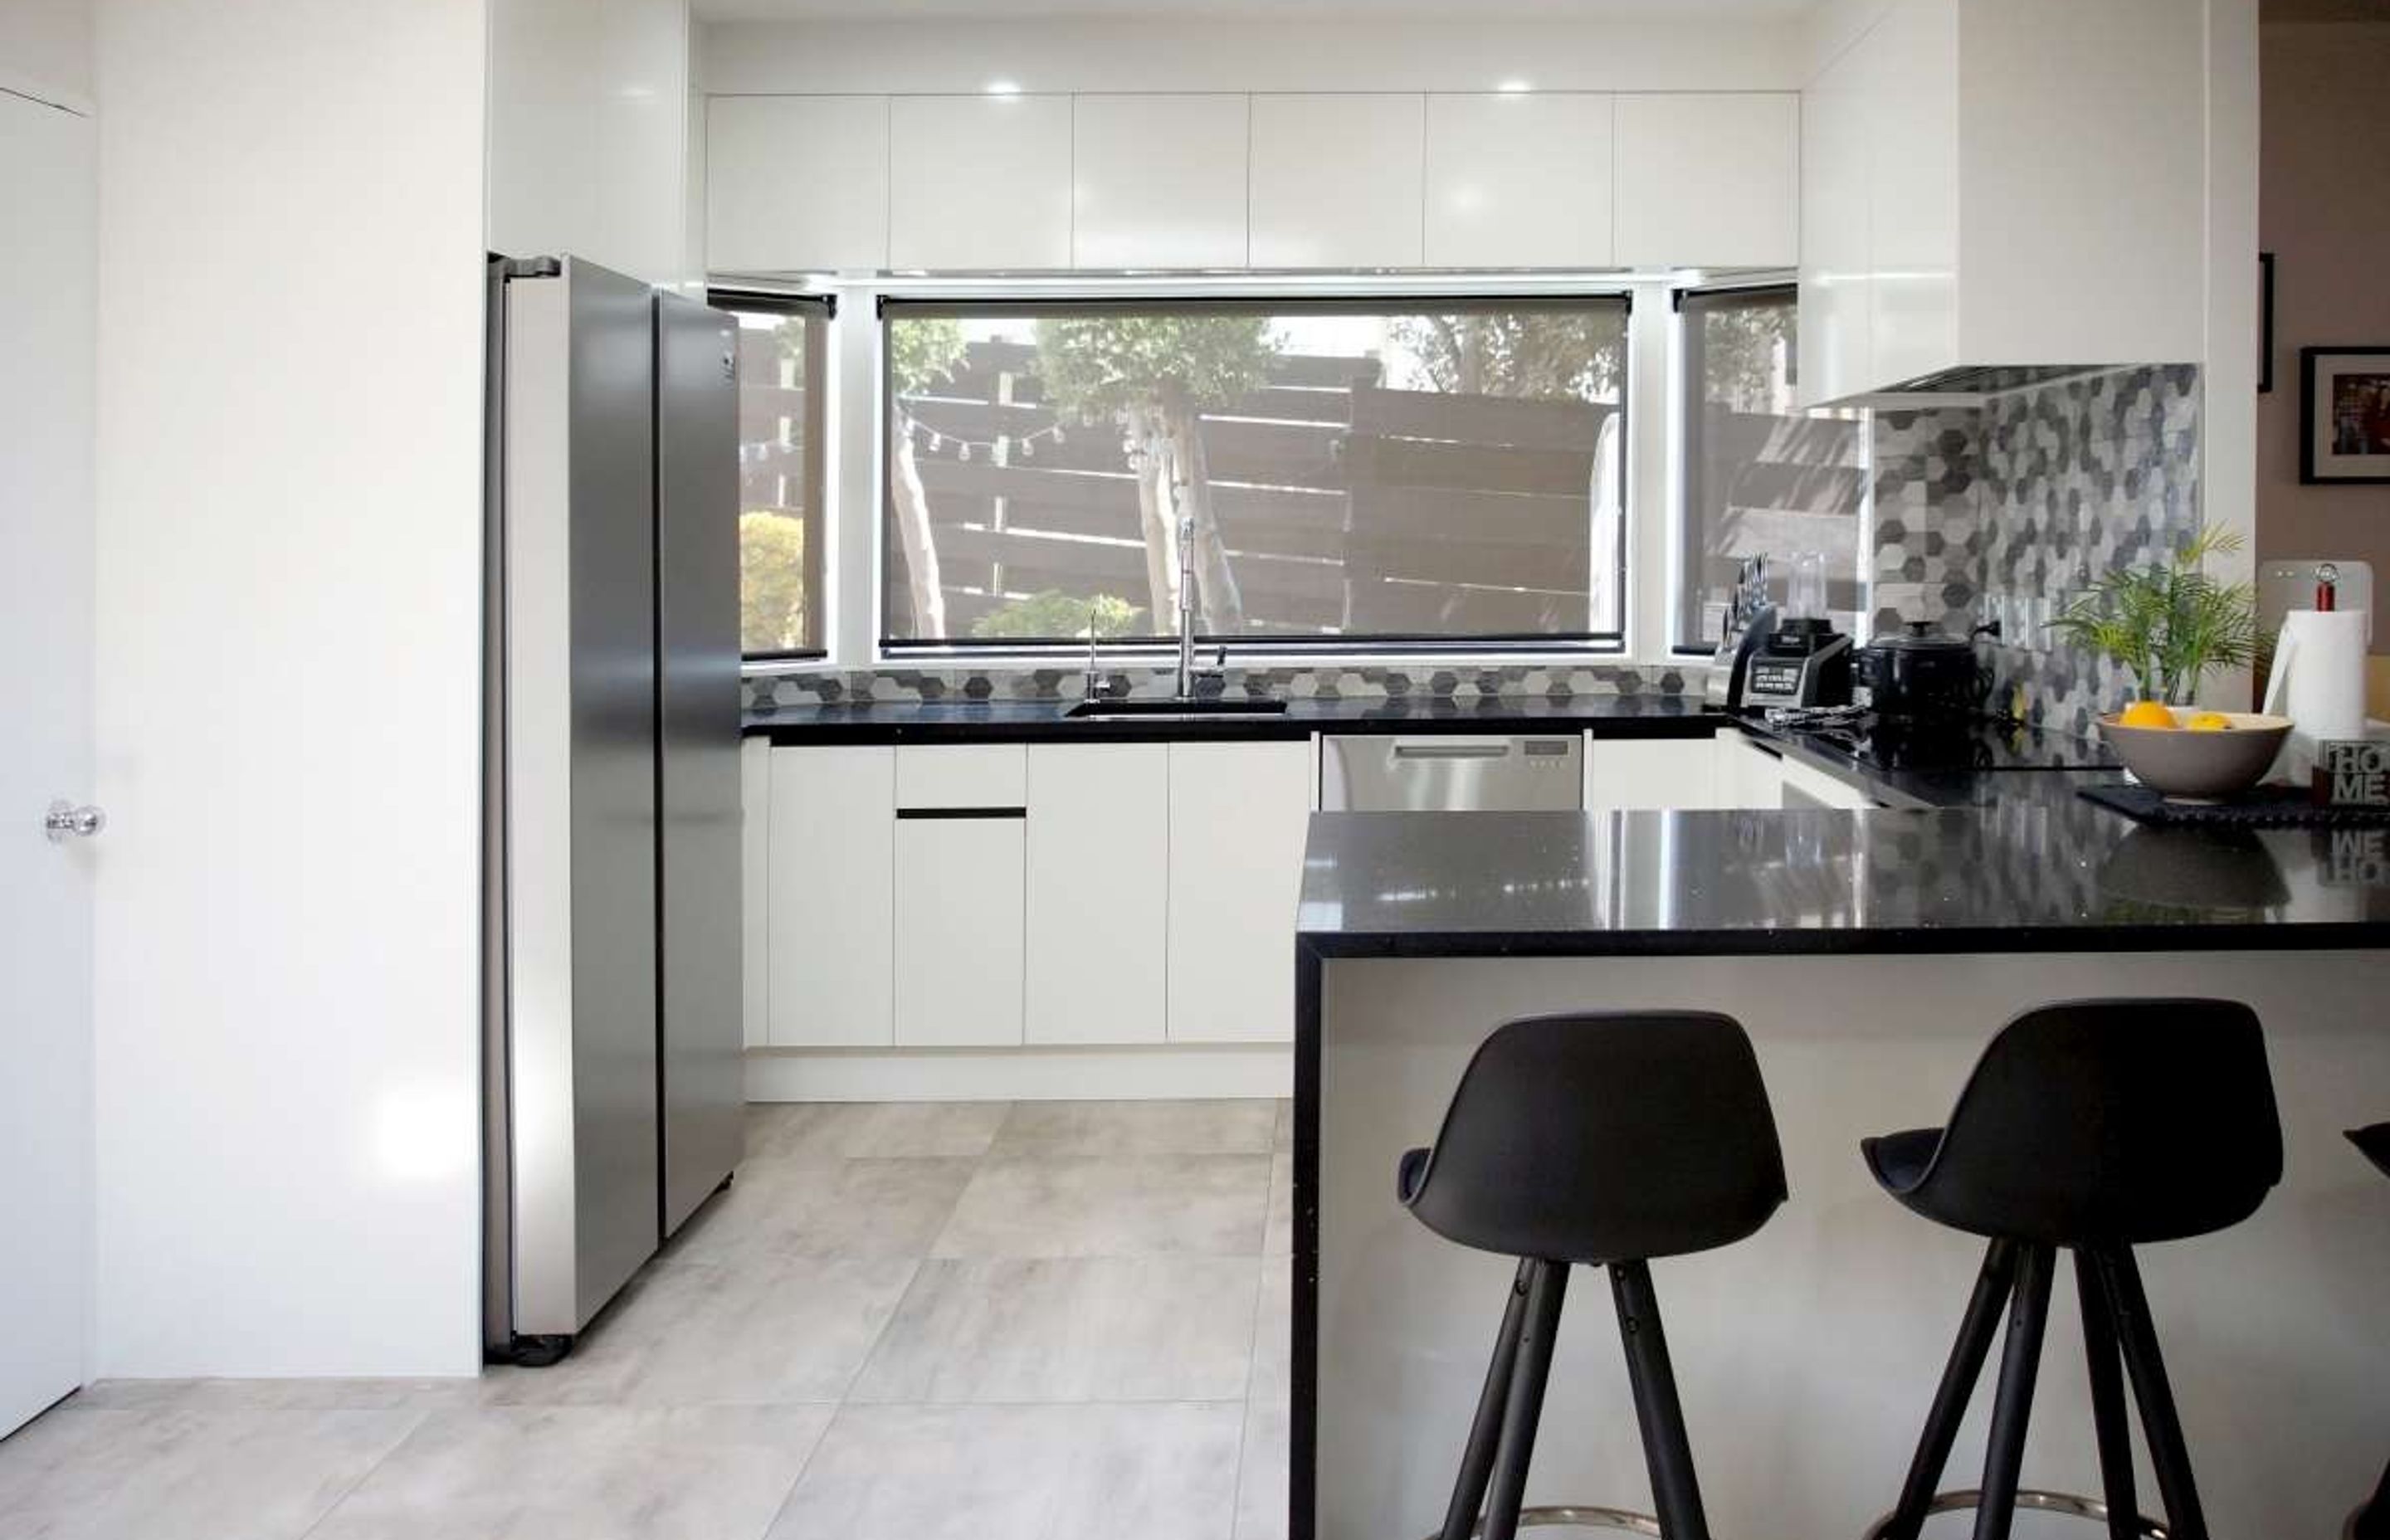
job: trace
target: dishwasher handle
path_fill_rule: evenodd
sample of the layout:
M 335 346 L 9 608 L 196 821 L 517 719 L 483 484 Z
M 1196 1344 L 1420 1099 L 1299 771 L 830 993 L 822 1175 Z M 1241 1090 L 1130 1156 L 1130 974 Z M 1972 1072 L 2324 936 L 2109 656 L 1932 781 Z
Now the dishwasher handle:
M 1442 738 L 1395 739 L 1392 749 L 1393 758 L 1419 760 L 1497 760 L 1510 757 L 1513 747 L 1508 739 Z

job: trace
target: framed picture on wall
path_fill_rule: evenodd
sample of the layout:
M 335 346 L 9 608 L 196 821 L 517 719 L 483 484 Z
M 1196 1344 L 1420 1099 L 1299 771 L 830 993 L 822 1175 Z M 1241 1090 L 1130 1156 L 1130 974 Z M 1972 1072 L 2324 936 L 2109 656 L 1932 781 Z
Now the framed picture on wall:
M 2301 482 L 2324 484 L 2390 483 L 2390 344 L 2368 347 L 2308 347 L 2301 349 Z

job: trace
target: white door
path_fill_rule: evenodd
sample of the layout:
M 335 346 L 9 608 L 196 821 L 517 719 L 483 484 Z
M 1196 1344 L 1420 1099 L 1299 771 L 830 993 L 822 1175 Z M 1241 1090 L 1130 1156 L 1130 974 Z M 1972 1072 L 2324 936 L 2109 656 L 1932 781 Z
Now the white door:
M 93 537 L 91 479 L 94 325 L 94 134 L 89 119 L 0 90 L 0 1235 L 8 1238 L 0 1269 L 0 1434 L 17 1428 L 84 1380 L 90 1279 L 92 1095 L 91 852 L 83 839 L 45 837 L 45 815 L 54 798 L 79 804 L 92 779 Z

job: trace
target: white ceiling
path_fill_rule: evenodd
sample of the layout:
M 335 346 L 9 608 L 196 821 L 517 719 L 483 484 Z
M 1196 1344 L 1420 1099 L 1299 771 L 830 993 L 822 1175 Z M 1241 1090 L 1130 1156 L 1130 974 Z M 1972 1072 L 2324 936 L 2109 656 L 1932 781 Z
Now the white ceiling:
M 1111 20 L 1177 19 L 1231 17 L 1243 19 L 1455 20 L 1465 13 L 1450 0 L 691 0 L 696 15 L 704 20 L 779 20 L 947 19 L 995 21 L 1034 17 Z M 1495 18 L 1586 21 L 1625 19 L 1690 20 L 1794 16 L 1811 9 L 1818 0 L 1482 0 L 1464 8 L 1467 20 Z

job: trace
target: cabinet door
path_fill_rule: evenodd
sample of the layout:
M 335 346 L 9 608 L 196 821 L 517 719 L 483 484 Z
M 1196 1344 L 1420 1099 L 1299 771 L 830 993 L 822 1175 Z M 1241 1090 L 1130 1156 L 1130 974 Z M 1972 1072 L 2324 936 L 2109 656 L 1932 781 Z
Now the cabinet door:
M 889 265 L 900 269 L 1062 269 L 1071 265 L 1072 101 L 1067 96 L 902 96 L 892 102 Z
M 1714 742 L 1705 738 L 1634 740 L 1603 739 L 1598 737 L 1589 744 L 1587 805 L 1593 811 L 1693 810 L 1726 805 L 1714 790 L 1719 756 Z
M 1174 1042 L 1285 1041 L 1292 1035 L 1294 930 L 1311 796 L 1309 745 L 1291 743 L 1175 743 L 1169 746 L 1168 1036 Z
M 1851 49 L 1869 119 L 1868 278 L 1864 297 L 1870 308 L 1870 359 L 1865 384 L 1872 388 L 1913 379 L 1961 362 L 1958 356 L 1959 121 L 1957 0 L 1908 0 L 1894 8 Z
M 899 815 L 894 825 L 895 931 L 905 941 L 894 973 L 894 1042 L 901 1046 L 1018 1046 L 1022 1040 L 1024 819 L 1020 816 L 932 816 Z
M 1247 262 L 1248 98 L 1241 95 L 1081 95 L 1073 100 L 1073 263 L 1080 268 L 1168 267 L 1242 267 Z
M 752 737 L 741 743 L 742 831 L 741 836 L 741 991 L 744 1046 L 756 1048 L 769 1045 L 768 982 L 770 947 L 768 907 L 771 866 L 769 805 L 771 749 L 766 739 Z
M 1026 746 L 1019 744 L 904 745 L 896 748 L 895 805 L 898 810 L 935 808 L 960 809 L 1017 809 L 1025 805 Z
M 1829 773 L 1788 758 L 1780 761 L 1780 805 L 1790 808 L 1816 805 L 1839 810 L 1870 811 L 1880 805 L 1858 788 Z
M 1737 729 L 1719 733 L 1715 738 L 1717 790 L 1720 805 L 1735 809 L 1780 809 L 1782 805 L 1782 763 L 1779 754 L 1760 747 Z
M 1252 98 L 1250 205 L 1252 266 L 1266 268 L 1419 266 L 1422 259 L 1424 99 L 1417 95 L 1275 95 Z
M 1425 263 L 1436 267 L 1608 266 L 1613 261 L 1613 97 L 1587 94 L 1430 95 L 1425 106 Z
M 1158 1043 L 1165 1040 L 1169 870 L 1169 747 L 1164 744 L 1039 744 L 1029 747 L 1027 827 L 1025 1040 L 1032 1043 Z
M 883 96 L 712 96 L 706 109 L 706 265 L 721 272 L 875 270 L 888 266 L 889 99 Z
M 1801 204 L 1798 337 L 1799 374 L 1795 403 L 1804 407 L 1866 391 L 1876 383 L 1871 354 L 1872 289 L 1870 227 L 1872 148 L 1861 41 L 1802 96 Z
M 772 751 L 769 841 L 771 862 L 768 899 L 770 1042 L 774 1046 L 885 1045 L 892 1041 L 893 750 L 885 746 L 779 748 Z
M 1625 94 L 1616 98 L 1615 135 L 1617 170 L 1614 254 L 1618 265 L 1792 266 L 1797 262 L 1798 96 L 1790 93 Z

